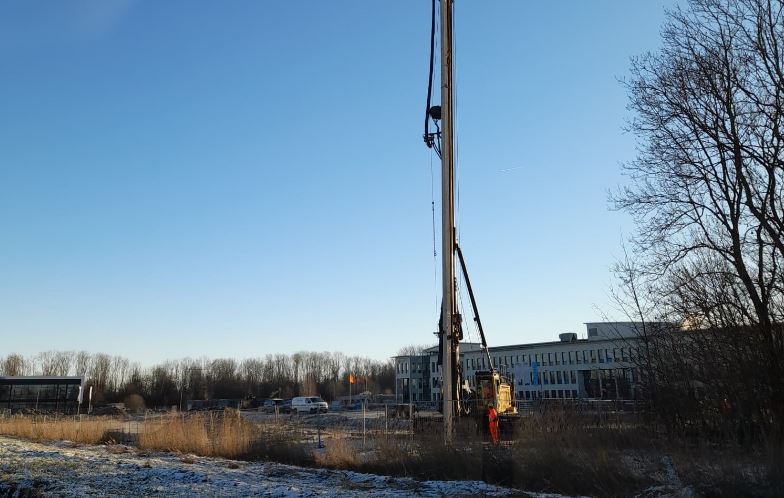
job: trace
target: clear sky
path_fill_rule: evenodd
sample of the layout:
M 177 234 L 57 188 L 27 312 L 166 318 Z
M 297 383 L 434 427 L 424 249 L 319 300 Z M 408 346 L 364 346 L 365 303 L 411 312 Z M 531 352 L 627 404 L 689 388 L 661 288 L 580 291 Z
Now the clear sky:
M 439 165 L 421 140 L 426 90 L 429 34 L 429 1 L 192 1 L 74 0 L 70 2 L 6 0 L 0 6 L 0 351 L 31 354 L 50 349 L 81 349 L 124 355 L 144 363 L 186 356 L 243 357 L 301 350 L 336 350 L 383 359 L 407 344 L 434 342 L 437 314 L 431 222 L 431 161 L 437 174 Z M 610 267 L 632 225 L 625 215 L 608 210 L 607 192 L 622 181 L 619 164 L 634 157 L 634 138 L 624 132 L 626 95 L 618 80 L 628 73 L 629 57 L 657 48 L 665 3 L 658 1 L 457 1 L 455 23 L 460 205 L 457 223 L 490 345 L 552 340 L 562 331 L 584 332 L 583 322 L 598 320 L 609 306 Z

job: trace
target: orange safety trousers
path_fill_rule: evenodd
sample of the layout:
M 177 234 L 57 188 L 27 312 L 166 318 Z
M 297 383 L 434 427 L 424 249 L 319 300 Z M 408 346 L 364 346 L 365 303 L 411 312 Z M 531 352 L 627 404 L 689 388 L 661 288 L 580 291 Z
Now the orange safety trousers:
M 493 445 L 497 445 L 499 440 L 498 428 L 499 422 L 497 413 L 494 407 L 489 407 L 488 414 L 489 430 L 491 441 Z

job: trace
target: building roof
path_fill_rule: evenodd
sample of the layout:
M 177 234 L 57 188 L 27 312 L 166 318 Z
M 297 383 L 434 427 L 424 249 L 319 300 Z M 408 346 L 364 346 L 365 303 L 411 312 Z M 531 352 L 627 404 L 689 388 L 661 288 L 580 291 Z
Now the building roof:
M 0 376 L 0 384 L 10 384 L 14 385 L 33 384 L 59 383 L 60 384 L 82 384 L 84 379 L 82 376 Z
M 488 348 L 490 353 L 526 349 L 531 349 L 564 346 L 576 344 L 584 345 L 602 343 L 617 343 L 636 337 L 635 330 L 642 325 L 637 322 L 606 322 L 584 322 L 587 328 L 596 327 L 602 329 L 599 335 L 584 339 L 562 340 L 494 346 Z M 473 342 L 460 342 L 460 354 L 482 352 L 481 344 Z M 424 349 L 420 355 L 403 355 L 393 356 L 393 358 L 416 356 L 422 356 L 438 352 L 438 345 Z M 646 322 L 647 325 L 658 326 L 678 327 L 677 324 L 666 322 Z M 608 330 L 613 332 L 608 336 Z

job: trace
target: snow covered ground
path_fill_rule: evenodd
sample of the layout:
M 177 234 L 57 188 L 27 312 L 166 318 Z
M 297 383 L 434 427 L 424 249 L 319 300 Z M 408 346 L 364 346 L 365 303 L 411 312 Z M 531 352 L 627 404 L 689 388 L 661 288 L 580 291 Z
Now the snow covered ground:
M 475 481 L 417 481 L 406 478 L 395 478 L 344 471 L 304 468 L 268 462 L 254 463 L 167 453 L 144 453 L 126 446 L 80 446 L 66 442 L 45 444 L 0 437 L 0 496 L 52 496 L 71 497 L 94 496 L 163 496 L 182 497 L 205 496 L 224 497 L 257 496 L 282 497 L 307 496 L 368 496 L 386 498 L 409 496 L 442 497 L 448 496 L 523 496 L 556 498 L 561 495 L 524 493 Z

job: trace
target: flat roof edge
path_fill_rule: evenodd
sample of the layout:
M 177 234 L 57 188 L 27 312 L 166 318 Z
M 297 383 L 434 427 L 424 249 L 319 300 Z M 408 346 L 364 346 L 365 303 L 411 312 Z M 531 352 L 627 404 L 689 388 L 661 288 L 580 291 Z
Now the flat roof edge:
M 0 381 L 5 380 L 79 380 L 83 381 L 85 376 L 0 376 Z

